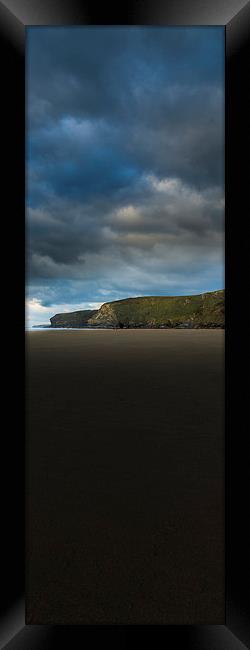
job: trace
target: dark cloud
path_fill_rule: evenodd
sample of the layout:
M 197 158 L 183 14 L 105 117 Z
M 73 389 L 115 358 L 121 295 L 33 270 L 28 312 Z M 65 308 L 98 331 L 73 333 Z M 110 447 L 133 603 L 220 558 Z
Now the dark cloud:
M 120 121 L 121 116 L 135 119 L 135 113 L 131 117 L 130 108 L 135 108 L 141 95 L 157 95 L 161 104 L 164 98 L 164 89 L 173 86 L 220 85 L 223 77 L 223 46 L 222 29 L 196 28 L 102 28 L 29 28 L 28 39 L 28 82 L 33 84 L 30 93 L 32 104 L 28 113 L 39 121 L 44 111 L 46 121 L 66 115 L 94 118 L 98 116 Z M 163 91 L 163 97 L 159 97 L 159 88 Z
M 103 300 L 141 294 L 207 290 L 221 287 L 223 270 L 224 82 L 224 36 L 221 28 L 29 28 L 27 43 L 27 227 L 28 271 L 31 296 L 47 304 Z

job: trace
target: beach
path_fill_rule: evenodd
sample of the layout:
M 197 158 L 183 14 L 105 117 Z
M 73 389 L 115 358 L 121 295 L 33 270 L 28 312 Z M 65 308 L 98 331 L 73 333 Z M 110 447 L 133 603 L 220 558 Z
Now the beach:
M 26 498 L 27 510 L 26 533 L 26 599 L 27 623 L 59 625 L 224 624 L 224 344 L 224 330 L 123 330 L 47 330 L 26 332 Z

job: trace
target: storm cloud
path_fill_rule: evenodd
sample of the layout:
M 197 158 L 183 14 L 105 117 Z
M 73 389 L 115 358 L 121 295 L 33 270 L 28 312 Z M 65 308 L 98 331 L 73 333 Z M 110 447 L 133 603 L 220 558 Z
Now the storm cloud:
M 51 307 L 51 316 L 59 305 L 78 307 L 133 295 L 164 295 L 194 293 L 223 287 L 224 177 L 224 33 L 222 28 L 137 28 L 105 27 L 39 28 L 28 28 L 27 47 L 27 220 L 27 299 L 33 310 L 38 304 L 38 316 Z

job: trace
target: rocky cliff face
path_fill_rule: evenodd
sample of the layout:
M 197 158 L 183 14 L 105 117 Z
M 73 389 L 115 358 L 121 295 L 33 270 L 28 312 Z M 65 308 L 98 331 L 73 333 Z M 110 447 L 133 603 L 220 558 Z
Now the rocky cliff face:
M 114 327 L 127 328 L 131 327 L 152 328 L 201 328 L 224 327 L 224 290 L 188 296 L 158 296 L 131 298 L 104 304 L 99 310 L 89 310 L 74 312 L 67 314 L 58 314 L 50 319 L 52 327 L 82 327 L 86 326 L 97 327 Z
M 90 320 L 90 324 L 94 326 L 111 326 L 109 327 L 117 326 L 118 322 L 115 307 L 114 308 L 115 303 L 105 303 L 97 312 Z
M 87 326 L 90 318 L 94 316 L 97 312 L 97 310 L 81 310 L 77 311 L 68 313 L 61 313 L 57 314 L 50 319 L 51 327 L 57 327 L 68 328 L 72 327 L 74 328 Z

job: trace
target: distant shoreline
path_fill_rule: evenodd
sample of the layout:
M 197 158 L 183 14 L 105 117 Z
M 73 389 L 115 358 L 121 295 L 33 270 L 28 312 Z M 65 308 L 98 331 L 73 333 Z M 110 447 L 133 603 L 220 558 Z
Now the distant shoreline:
M 191 330 L 224 330 L 226 326 L 217 324 L 215 325 L 207 325 L 209 326 L 201 325 L 202 326 L 179 325 L 170 327 L 164 326 L 155 327 L 143 326 L 117 327 L 108 326 L 76 327 L 64 327 L 42 326 L 33 326 L 26 328 L 26 331 L 42 330 L 65 331 L 69 330 L 70 331 L 98 331 L 111 330 L 115 331 L 120 330 L 129 330 L 133 331 L 142 330 Z

